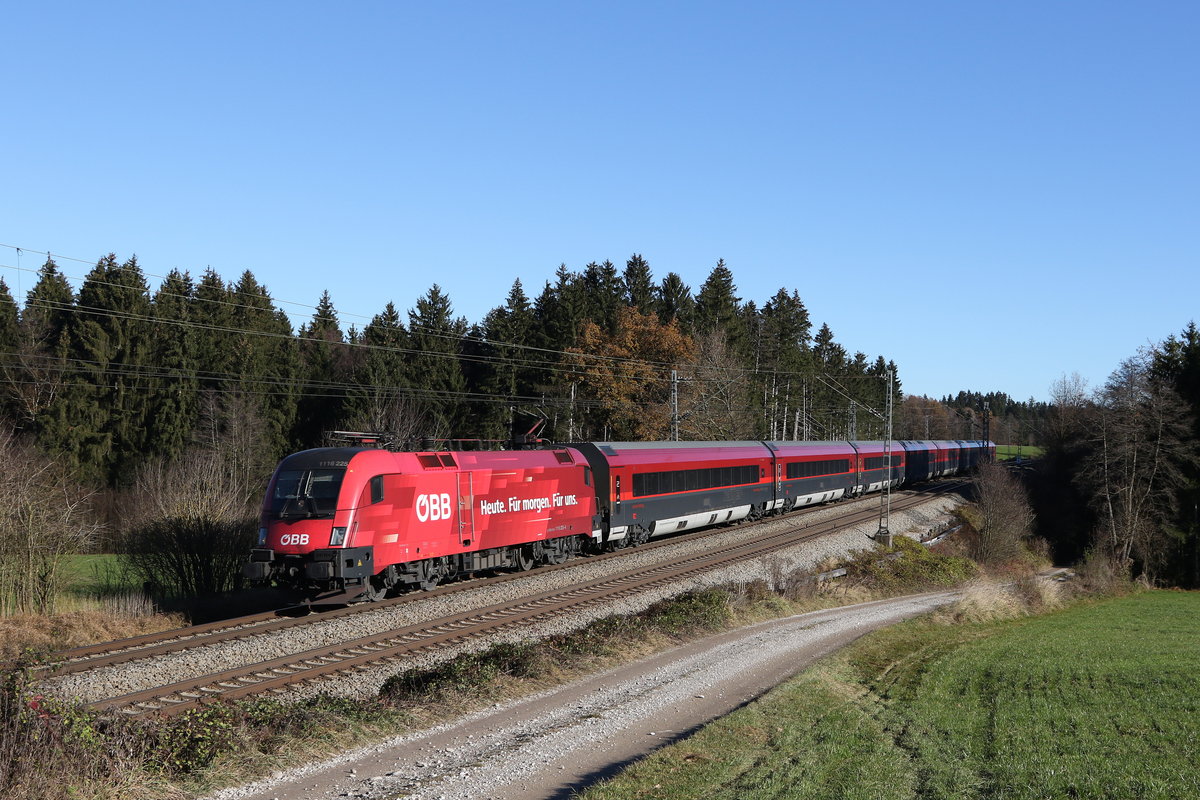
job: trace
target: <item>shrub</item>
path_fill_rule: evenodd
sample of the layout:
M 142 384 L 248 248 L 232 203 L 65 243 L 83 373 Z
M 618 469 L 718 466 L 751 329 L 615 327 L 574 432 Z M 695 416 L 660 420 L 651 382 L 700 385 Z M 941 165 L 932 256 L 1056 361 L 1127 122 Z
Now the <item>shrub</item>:
M 154 519 L 137 526 L 126 534 L 124 548 L 131 567 L 154 593 L 179 596 L 198 596 L 240 589 L 243 585 L 242 565 L 255 542 L 257 523 L 252 519 L 232 521 L 190 516 Z
M 933 586 L 950 586 L 969 580 L 978 574 L 978 567 L 968 559 L 937 554 L 907 536 L 896 536 L 892 548 L 884 550 L 857 551 L 846 565 L 849 580 L 886 592 L 915 591 Z
M 171 717 L 147 729 L 151 750 L 151 761 L 170 774 L 179 775 L 191 773 L 208 766 L 221 755 L 235 750 L 239 740 L 240 714 L 235 706 L 225 703 L 215 703 Z
M 716 588 L 687 593 L 655 604 L 643 612 L 646 621 L 668 635 L 688 635 L 693 633 L 721 629 L 731 620 L 730 599 L 729 592 Z
M 548 669 L 551 660 L 536 643 L 521 642 L 499 644 L 479 653 L 466 654 L 426 669 L 411 669 L 389 679 L 380 690 L 381 695 L 387 702 L 400 703 L 418 701 L 444 701 L 458 695 L 477 695 L 499 678 L 506 675 L 518 678 L 534 678 Z

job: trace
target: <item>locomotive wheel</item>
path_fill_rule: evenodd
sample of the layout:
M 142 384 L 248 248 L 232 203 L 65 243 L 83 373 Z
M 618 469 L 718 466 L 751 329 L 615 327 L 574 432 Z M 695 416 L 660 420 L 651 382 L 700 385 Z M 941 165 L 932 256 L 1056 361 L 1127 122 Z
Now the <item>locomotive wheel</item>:
M 426 560 L 421 563 L 421 576 L 418 585 L 422 591 L 431 591 L 439 584 L 441 577 L 440 571 L 435 560 Z
M 517 571 L 527 571 L 533 568 L 536 560 L 531 547 L 527 546 L 523 546 L 516 549 L 513 561 L 515 567 Z
M 368 579 L 365 585 L 361 598 L 369 602 L 377 602 L 383 600 L 387 594 L 387 588 L 379 577 L 375 576 Z
M 554 565 L 565 563 L 573 555 L 572 546 L 572 542 L 568 539 L 564 538 L 555 540 L 545 545 L 544 555 L 544 559 L 547 564 Z
M 449 575 L 450 569 L 444 557 L 437 559 L 428 559 L 421 562 L 421 578 L 418 584 L 422 590 L 431 591 L 441 582 L 443 578 Z

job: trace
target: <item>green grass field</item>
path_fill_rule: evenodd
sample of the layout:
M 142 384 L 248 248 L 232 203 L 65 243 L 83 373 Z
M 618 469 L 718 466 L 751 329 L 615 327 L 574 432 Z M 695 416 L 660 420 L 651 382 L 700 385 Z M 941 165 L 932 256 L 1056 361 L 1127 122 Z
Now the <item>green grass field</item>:
M 140 590 L 135 580 L 122 570 L 119 556 L 108 554 L 67 555 L 64 562 L 63 577 L 63 591 L 69 594 L 86 597 L 110 595 L 122 592 Z
M 612 782 L 584 793 L 586 800 L 626 798 L 952 798 L 1177 798 L 1200 795 L 1200 593 L 1149 592 L 1125 598 L 1089 604 L 1043 616 L 992 624 L 952 627 L 919 620 L 874 634 L 756 702 L 630 768 Z
M 997 445 L 996 449 L 997 453 L 997 460 L 1002 461 L 1014 459 L 1018 456 L 1018 449 L 1022 458 L 1025 460 L 1040 458 L 1043 454 L 1043 448 L 1036 446 L 1028 445 L 1024 445 L 1019 448 L 1015 445 Z

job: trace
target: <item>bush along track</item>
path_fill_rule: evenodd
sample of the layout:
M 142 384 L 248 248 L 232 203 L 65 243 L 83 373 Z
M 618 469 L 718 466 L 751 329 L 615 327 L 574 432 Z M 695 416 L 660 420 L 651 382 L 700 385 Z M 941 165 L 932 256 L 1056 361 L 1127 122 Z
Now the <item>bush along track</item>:
M 537 691 L 693 639 L 748 622 L 850 602 L 956 584 L 976 574 L 972 561 L 936 555 L 900 536 L 890 558 L 878 550 L 863 551 L 845 563 L 849 579 L 839 586 L 823 585 L 801 576 L 772 576 L 773 580 L 700 590 L 663 601 L 634 616 L 601 619 L 580 630 L 536 642 L 507 643 L 391 679 L 376 698 L 364 701 L 320 697 L 289 705 L 273 700 L 215 702 L 169 719 L 132 719 L 90 711 L 32 693 L 25 668 L 8 670 L 0 697 L 0 795 L 8 800 L 74 798 L 182 798 L 325 757 L 339 751 L 447 719 L 450 715 Z
M 1174 798 L 1200 796 L 1200 767 L 1195 757 L 1200 725 L 1200 593 L 1148 592 L 1119 598 L 1087 601 L 1041 616 L 946 627 L 953 613 L 906 623 L 874 633 L 745 708 L 706 727 L 690 739 L 652 755 L 612 781 L 583 793 L 585 800 L 640 798 L 893 798 L 1005 797 Z

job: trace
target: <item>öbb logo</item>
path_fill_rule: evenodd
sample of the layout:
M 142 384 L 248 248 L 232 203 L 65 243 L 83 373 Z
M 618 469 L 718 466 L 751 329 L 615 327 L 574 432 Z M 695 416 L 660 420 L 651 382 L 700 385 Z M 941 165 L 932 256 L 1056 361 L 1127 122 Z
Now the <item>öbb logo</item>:
M 280 545 L 307 545 L 309 542 L 309 534 L 284 534 L 280 536 Z
M 420 522 L 446 520 L 451 518 L 451 503 L 450 496 L 446 493 L 429 495 L 423 494 L 417 496 L 415 506 L 416 516 Z

